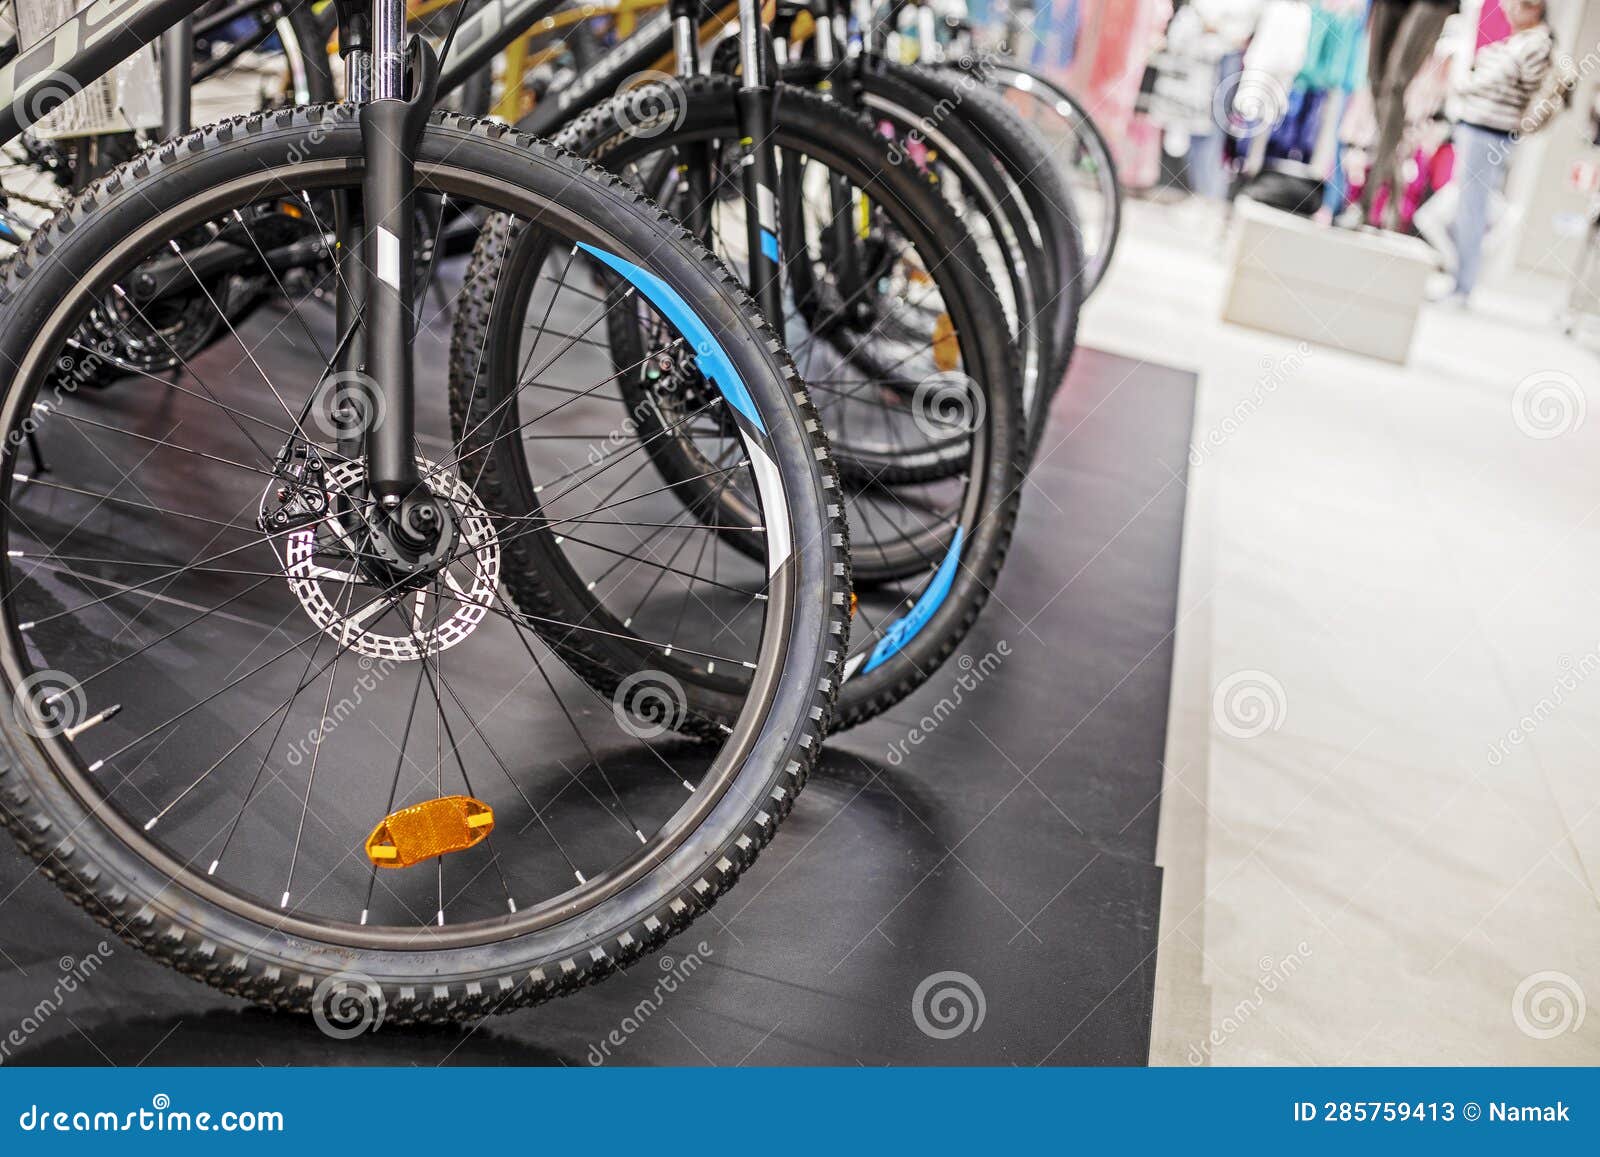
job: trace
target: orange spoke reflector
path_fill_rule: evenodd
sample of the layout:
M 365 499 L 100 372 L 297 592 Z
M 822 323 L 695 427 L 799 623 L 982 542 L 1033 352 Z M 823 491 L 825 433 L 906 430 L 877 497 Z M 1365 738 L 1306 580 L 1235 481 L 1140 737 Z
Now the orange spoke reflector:
M 959 362 L 960 350 L 954 326 L 949 314 L 941 312 L 936 319 L 933 332 L 933 351 L 935 363 L 940 371 L 947 372 L 955 370 Z
M 494 828 L 494 816 L 490 806 L 472 797 L 457 795 L 430 800 L 392 813 L 378 824 L 366 841 L 366 853 L 374 865 L 386 868 L 403 868 L 447 854 L 468 849 L 483 841 Z

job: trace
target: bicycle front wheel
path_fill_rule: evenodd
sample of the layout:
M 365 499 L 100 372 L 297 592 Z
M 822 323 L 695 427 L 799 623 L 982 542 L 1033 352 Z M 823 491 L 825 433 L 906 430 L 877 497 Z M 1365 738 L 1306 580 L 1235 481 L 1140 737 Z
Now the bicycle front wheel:
M 478 496 L 488 465 L 449 443 L 440 350 L 419 336 L 419 468 L 449 523 L 430 558 L 395 561 L 368 531 L 360 434 L 384 420 L 378 397 L 358 375 L 330 373 L 342 334 L 317 288 L 334 284 L 331 215 L 360 192 L 362 150 L 355 110 L 335 105 L 228 122 L 175 142 L 108 176 L 38 235 L 6 272 L 0 354 L 16 371 L 4 395 L 5 459 L 0 475 L 0 678 L 17 707 L 0 722 L 0 816 L 73 898 L 151 955 L 229 992 L 299 1010 L 353 991 L 403 1021 L 477 1016 L 562 994 L 636 958 L 688 923 L 746 868 L 788 810 L 827 729 L 846 627 L 847 573 L 834 467 L 777 341 L 715 260 L 640 196 L 569 155 L 500 127 L 438 113 L 418 148 L 419 190 L 470 215 L 494 215 L 546 233 L 567 260 L 548 315 L 565 335 L 519 379 L 538 410 L 484 415 L 482 439 L 549 439 L 574 448 L 575 471 L 545 476 L 545 511 L 492 512 Z M 651 360 L 683 355 L 706 401 L 733 412 L 723 473 L 758 499 L 757 544 L 733 552 L 708 535 L 700 571 L 629 547 L 686 506 L 640 456 L 588 458 L 607 427 L 579 428 L 574 400 L 617 399 L 608 356 L 594 353 L 614 296 L 651 317 Z M 508 603 L 498 583 L 535 538 L 585 579 L 599 615 L 634 614 L 629 666 L 604 698 L 562 666 L 555 640 L 605 628 Z M 86 319 L 163 341 L 155 316 L 170 296 L 213 308 L 222 337 L 183 361 L 176 377 L 142 375 L 111 395 L 73 388 L 97 357 Z M 711 742 L 687 743 L 673 726 L 689 705 L 665 667 L 690 582 L 696 616 L 723 624 L 699 649 L 747 676 Z M 235 321 L 224 306 L 238 278 L 266 279 L 278 302 Z

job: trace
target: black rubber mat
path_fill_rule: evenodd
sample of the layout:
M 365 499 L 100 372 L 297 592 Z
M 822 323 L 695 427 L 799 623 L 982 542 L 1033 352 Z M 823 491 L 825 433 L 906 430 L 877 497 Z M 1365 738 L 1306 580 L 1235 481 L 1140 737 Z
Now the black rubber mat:
M 708 917 L 627 974 L 548 1006 L 491 1019 L 467 1030 L 382 1030 L 349 1043 L 327 1039 L 308 1021 L 256 1011 L 155 964 L 92 924 L 7 843 L 0 850 L 0 1026 L 19 1026 L 21 1044 L 0 1035 L 5 1063 L 132 1064 L 1143 1064 L 1148 1048 L 1160 890 L 1155 848 L 1194 379 L 1190 374 L 1084 350 L 1057 404 L 1000 588 L 961 652 L 915 697 L 872 724 L 836 739 L 774 845 Z M 64 995 L 59 980 L 93 956 L 97 970 Z

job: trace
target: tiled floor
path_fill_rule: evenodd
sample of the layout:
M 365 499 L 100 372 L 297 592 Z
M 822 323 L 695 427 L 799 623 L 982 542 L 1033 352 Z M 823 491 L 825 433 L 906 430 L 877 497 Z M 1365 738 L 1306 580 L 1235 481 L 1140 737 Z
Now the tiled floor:
M 1594 353 L 1564 339 L 1550 321 L 1553 285 L 1519 296 L 1487 294 L 1474 313 L 1426 310 L 1410 367 L 1400 368 L 1218 323 L 1225 274 L 1217 224 L 1196 206 L 1134 206 L 1112 279 L 1086 313 L 1085 341 L 1123 354 L 1191 367 L 1200 373 L 1159 859 L 1166 869 L 1151 1060 L 1167 1064 L 1594 1063 L 1599 1060 L 1600 907 L 1600 458 Z

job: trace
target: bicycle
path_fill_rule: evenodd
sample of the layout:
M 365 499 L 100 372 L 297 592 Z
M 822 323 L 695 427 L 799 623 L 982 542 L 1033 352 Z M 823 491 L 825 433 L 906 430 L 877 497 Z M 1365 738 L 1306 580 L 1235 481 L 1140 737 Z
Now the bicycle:
M 933 28 L 917 44 L 933 46 L 924 58 L 932 63 L 970 73 L 980 72 L 988 82 L 1002 89 L 1013 108 L 1044 141 L 1046 152 L 1072 191 L 1083 236 L 1084 265 L 1082 287 L 1085 300 L 1099 287 L 1114 256 L 1121 229 L 1124 197 L 1112 151 L 1096 120 L 1070 91 L 1043 71 L 1014 56 L 1010 46 L 1027 42 L 1015 29 L 997 45 L 981 45 L 969 20 L 958 19 L 946 21 L 951 43 L 945 48 Z
M 1038 445 L 1050 400 L 1066 371 L 1075 343 L 1083 267 L 1072 195 L 1046 160 L 1045 148 L 984 85 L 944 76 L 942 70 L 909 68 L 888 60 L 883 52 L 885 20 L 851 21 L 838 0 L 819 0 L 813 5 L 781 5 L 774 43 L 784 54 L 783 79 L 793 85 L 818 88 L 913 142 L 913 165 L 934 164 L 978 226 L 988 275 L 998 288 L 1023 359 L 1020 374 L 1032 445 Z M 540 136 L 555 134 L 618 91 L 652 80 L 692 75 L 683 61 L 697 58 L 700 44 L 728 28 L 728 10 L 693 5 L 656 15 L 595 61 L 577 83 L 545 95 L 518 125 Z M 733 51 L 726 51 L 710 71 L 735 71 Z M 722 41 L 728 50 L 738 49 L 737 40 Z
M 334 85 L 325 46 L 327 35 L 309 0 L 211 0 L 163 36 L 158 52 L 147 48 L 122 63 L 115 78 L 108 72 L 87 85 L 64 110 L 35 121 L 30 132 L 8 143 L 0 162 L 0 242 L 17 246 L 71 195 L 137 151 L 149 140 L 188 132 L 197 99 L 205 121 L 252 108 L 318 103 L 334 99 Z M 7 63 L 55 28 L 76 6 L 67 0 L 22 0 L 17 5 L 19 35 L 0 47 L 0 64 Z M 126 91 L 140 102 L 133 111 L 121 106 L 118 93 Z
M 693 5 L 677 0 L 669 8 L 680 78 L 635 87 L 579 117 L 557 140 L 604 165 L 668 207 L 752 286 L 763 286 L 763 313 L 779 320 L 841 465 L 841 501 L 850 527 L 856 623 L 846 654 L 835 725 L 845 728 L 877 715 L 921 685 L 960 644 L 996 581 L 1018 513 L 1026 440 L 1010 329 L 975 242 L 922 169 L 890 161 L 890 145 L 836 100 L 769 80 L 771 60 L 756 37 L 740 34 L 740 76 L 699 75 Z M 492 221 L 485 226 L 466 279 L 471 295 L 458 315 L 452 358 L 455 380 L 481 386 L 479 406 L 513 424 L 520 407 L 538 404 L 518 383 L 518 367 L 530 357 L 519 334 L 541 316 L 540 286 L 558 256 Z M 694 439 L 662 437 L 699 399 L 666 367 L 644 367 L 620 380 L 659 472 L 692 484 L 716 465 L 715 451 Z M 492 455 L 490 505 L 518 517 L 542 510 L 536 467 L 552 448 L 503 440 Z M 520 605 L 588 613 L 584 585 L 565 578 L 536 542 L 508 580 Z M 630 626 L 624 615 L 606 636 L 570 640 L 562 653 L 604 693 L 623 664 Z M 714 725 L 719 693 L 737 684 L 737 674 L 687 657 L 671 671 Z M 683 515 L 716 527 L 748 520 L 748 496 L 711 480 Z M 618 369 L 636 365 L 643 327 L 621 310 L 613 317 L 611 346 Z M 474 454 L 466 432 L 487 422 L 459 404 L 453 414 L 457 435 Z M 740 10 L 740 29 L 763 28 L 749 1 Z M 750 129 L 751 101 L 767 119 Z M 630 551 L 654 549 L 648 538 Z
M 569 155 L 504 127 L 431 110 L 441 70 L 426 41 L 402 41 L 399 0 L 337 4 L 350 102 L 237 117 L 161 145 L 91 183 L 3 268 L 0 356 L 12 368 L 0 409 L 1 681 L 15 708 L 0 715 L 0 820 L 69 896 L 131 943 L 197 979 L 264 1004 L 304 1011 L 378 1004 L 392 1021 L 462 1019 L 555 997 L 627 965 L 688 924 L 750 864 L 792 806 L 828 727 L 848 626 L 848 566 L 836 467 L 787 357 L 738 287 L 696 241 L 623 184 Z M 634 664 L 609 698 L 565 671 L 550 640 L 607 629 L 510 605 L 497 584 L 530 538 L 626 541 L 680 512 L 679 482 L 626 477 L 617 460 L 596 461 L 582 479 L 549 479 L 560 518 L 511 519 L 488 509 L 450 442 L 432 442 L 444 405 L 418 382 L 417 295 L 438 270 L 417 264 L 418 195 L 544 234 L 568 266 L 532 379 L 565 391 L 516 436 L 584 439 L 575 403 L 620 405 L 610 365 L 584 339 L 624 303 L 647 323 L 646 362 L 671 364 L 700 400 L 675 433 L 715 419 L 725 477 L 756 499 L 760 523 L 676 528 L 711 557 L 669 569 L 714 581 L 717 637 L 652 589 L 669 567 L 645 559 L 605 576 L 574 549 L 566 564 L 606 615 L 633 606 Z M 0 71 L 0 142 L 197 8 L 196 0 L 123 0 L 89 9 Z M 162 374 L 83 406 L 75 385 L 98 361 L 89 318 L 160 345 L 167 302 L 205 299 L 223 335 Z M 691 705 L 657 666 L 688 648 L 748 675 L 704 740 L 684 747 L 674 726 Z M 267 281 L 274 305 L 236 316 L 220 305 L 240 279 Z M 255 353 L 270 340 L 275 374 Z

